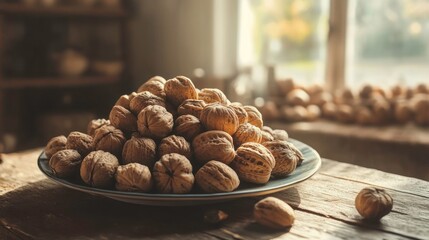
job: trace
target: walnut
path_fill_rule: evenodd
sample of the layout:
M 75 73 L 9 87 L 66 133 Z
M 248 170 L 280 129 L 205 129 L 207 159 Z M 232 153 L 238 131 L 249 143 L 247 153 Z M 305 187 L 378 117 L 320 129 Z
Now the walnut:
M 164 89 L 166 93 L 167 100 L 175 106 L 178 107 L 181 103 L 187 99 L 196 99 L 198 98 L 195 86 L 189 78 L 182 76 L 178 76 L 176 77 L 168 80 L 165 84 Z
M 281 112 L 282 116 L 285 120 L 293 122 L 302 121 L 306 120 L 308 117 L 308 113 L 307 108 L 303 106 L 297 105 L 297 106 L 290 107 L 292 106 L 284 106 L 281 108 Z
M 261 143 L 263 143 L 269 141 L 273 141 L 274 139 L 274 138 L 270 133 L 265 131 L 261 131 Z
M 208 162 L 202 167 L 198 170 L 195 176 L 196 183 L 205 193 L 211 193 L 232 192 L 239 186 L 240 182 L 238 177 L 234 170 L 227 165 L 223 163 L 218 161 L 213 160 Z
M 312 121 L 319 119 L 321 115 L 321 111 L 319 107 L 316 105 L 308 105 L 307 108 L 307 112 L 308 112 L 307 116 L 307 120 Z
M 148 166 L 151 170 L 156 160 L 156 144 L 153 140 L 149 138 L 131 137 L 131 139 L 127 141 L 124 145 L 122 153 L 122 163 L 124 164 L 133 163 L 137 163 Z
M 184 101 L 183 102 L 178 108 L 177 111 L 179 116 L 189 114 L 199 118 L 202 111 L 207 104 L 202 100 L 192 99 L 188 99 Z
M 221 90 L 214 88 L 202 88 L 198 94 L 198 99 L 202 100 L 207 103 L 214 103 L 216 102 L 224 104 L 228 104 L 230 103 L 226 96 L 225 95 Z
M 333 97 L 331 93 L 327 92 L 321 92 L 311 96 L 310 100 L 310 104 L 313 104 L 318 106 L 321 107 L 325 104 L 333 101 Z
M 422 125 L 429 125 L 429 95 L 427 95 L 420 93 L 421 94 L 417 94 L 412 98 L 411 102 L 415 115 L 415 120 L 417 124 Z
M 329 103 L 325 103 L 322 107 L 322 113 L 323 117 L 330 119 L 334 119 L 336 116 L 337 109 L 337 105 L 336 104 L 332 102 L 327 102 Z
M 161 157 L 166 154 L 175 153 L 176 153 L 180 154 L 184 156 L 188 159 L 192 159 L 192 153 L 190 144 L 186 140 L 186 139 L 180 136 L 172 135 L 162 139 L 158 147 L 158 156 Z
M 67 138 L 66 148 L 68 149 L 72 149 L 77 150 L 82 157 L 84 157 L 93 150 L 93 138 L 90 136 L 86 134 L 79 132 L 74 131 L 69 134 Z
M 67 138 L 63 135 L 55 137 L 51 139 L 50 139 L 46 146 L 44 151 L 47 158 L 49 159 L 57 152 L 66 149 L 66 146 Z
M 136 116 L 146 107 L 152 105 L 158 105 L 164 107 L 166 106 L 165 100 L 147 91 L 145 91 L 138 93 L 130 102 L 130 108 L 131 112 L 135 114 Z
M 263 184 L 268 182 L 270 178 L 273 169 L 275 165 L 275 161 L 274 157 L 269 150 L 262 145 L 258 143 L 249 142 L 243 144 L 238 148 L 236 152 L 236 156 L 231 163 L 231 167 L 235 170 L 240 179 L 247 182 L 254 183 Z
M 286 100 L 289 106 L 290 105 L 295 106 L 295 105 L 306 106 L 310 101 L 310 97 L 304 90 L 300 89 L 295 89 L 293 90 L 287 94 Z
M 87 184 L 94 187 L 107 188 L 113 186 L 114 182 L 114 176 L 119 165 L 118 159 L 110 153 L 99 150 L 98 151 L 94 151 L 87 155 L 83 160 L 81 164 L 80 173 L 82 180 Z
M 262 132 L 263 131 L 267 132 L 271 135 L 275 134 L 274 133 L 273 129 L 271 127 L 267 126 L 263 126 L 262 128 Z
M 231 103 L 229 106 L 234 110 L 237 116 L 239 121 L 239 125 L 246 123 L 247 123 L 248 119 L 248 115 L 246 111 L 242 105 L 240 104 L 235 103 Z
M 357 107 L 356 114 L 356 122 L 359 124 L 364 125 L 368 125 L 372 123 L 373 121 L 373 115 L 371 111 L 368 107 L 362 106 L 358 108 Z
M 295 170 L 299 162 L 303 160 L 303 156 L 301 152 L 291 143 L 285 141 L 273 140 L 275 141 L 266 142 L 262 144 L 271 152 L 275 159 L 275 165 L 273 169 L 271 174 L 276 177 L 285 177 L 291 173 Z
M 194 152 L 194 156 L 197 162 L 204 164 L 211 160 L 216 160 L 228 164 L 233 160 L 235 156 L 235 152 L 233 144 L 233 141 L 231 136 L 225 132 L 221 131 L 214 130 L 202 133 L 194 138 L 192 145 Z
M 369 220 L 373 220 L 378 221 L 384 216 L 388 214 L 392 210 L 393 204 L 393 200 L 391 196 L 384 190 L 379 188 L 373 187 L 366 187 L 360 191 L 355 200 L 355 206 L 360 215 Z
M 211 103 L 206 106 L 201 113 L 200 120 L 204 127 L 208 130 L 221 130 L 233 135 L 236 131 L 238 127 L 239 123 L 238 118 L 234 110 L 230 106 L 226 106 L 218 103 Z
M 203 131 L 203 128 L 201 123 L 198 118 L 192 115 L 182 115 L 175 120 L 174 126 L 174 133 L 177 135 L 182 136 L 187 140 L 191 142 L 193 139 Z
M 64 149 L 66 150 L 61 150 L 57 152 L 51 157 L 49 161 L 49 165 L 55 175 L 62 178 L 68 178 L 76 176 L 79 172 L 80 165 L 82 161 L 82 158 L 80 154 L 75 150 L 69 149 Z
M 166 79 L 160 76 L 155 76 L 151 78 L 146 82 L 158 82 L 164 84 L 166 83 Z
M 134 97 L 135 98 L 138 94 L 135 92 L 133 92 L 128 95 L 129 99 L 130 103 Z
M 239 147 L 241 145 L 246 142 L 255 142 L 260 143 L 262 139 L 262 133 L 261 129 L 249 123 L 245 123 L 241 125 L 240 125 L 235 133 L 234 132 L 233 138 L 233 142 L 235 146 L 235 147 Z
M 194 176 L 192 173 L 192 166 L 189 160 L 185 156 L 175 153 L 170 153 L 162 156 L 160 160 L 156 162 L 153 171 L 153 176 L 155 181 L 156 189 L 161 193 L 188 193 L 192 190 L 194 182 Z
M 139 133 L 143 136 L 148 137 L 155 138 L 159 139 L 167 136 L 171 133 L 174 123 L 172 114 L 167 111 L 164 107 L 156 105 L 151 105 L 142 110 L 138 116 L 138 120 L 137 124 Z
M 355 114 L 353 109 L 352 107 L 348 105 L 342 104 L 337 107 L 336 115 L 336 119 L 341 122 L 345 123 L 349 123 L 353 122 L 355 118 Z
M 137 119 L 133 113 L 132 113 L 127 109 L 121 106 L 115 105 L 112 109 L 109 115 L 109 119 L 111 123 L 111 125 L 125 132 L 133 132 L 137 130 Z
M 102 119 L 95 119 L 91 121 L 90 121 L 87 128 L 87 134 L 93 137 L 94 137 L 95 133 L 96 130 L 101 127 L 105 125 L 110 125 L 110 120 Z
M 164 86 L 165 82 L 166 82 L 164 78 L 157 76 L 155 77 L 150 79 L 139 87 L 137 91 L 137 92 L 141 92 L 146 91 L 150 92 L 155 95 L 163 99 L 166 99 L 166 94 L 164 90 Z M 164 81 L 160 80 L 162 78 Z M 159 80 L 154 80 L 157 79 Z
M 249 123 L 257 127 L 262 128 L 263 124 L 262 114 L 254 107 L 252 106 L 244 106 L 243 108 L 245 109 L 248 115 L 248 123 Z
M 116 184 L 115 186 L 117 190 L 124 191 L 148 192 L 152 189 L 153 183 L 151 173 L 148 167 L 144 165 L 137 163 L 131 163 L 118 167 L 115 176 Z
M 278 229 L 290 227 L 292 226 L 295 220 L 295 214 L 293 209 L 285 202 L 277 198 L 272 197 L 268 197 L 261 200 L 255 204 L 254 209 L 254 217 L 257 222 L 267 227 L 272 228 Z
M 280 116 L 280 112 L 278 107 L 274 101 L 269 100 L 265 102 L 264 102 L 263 106 L 260 107 L 259 110 L 261 113 L 263 117 L 263 119 L 268 120 L 275 120 L 279 118 Z
M 93 143 L 95 150 L 102 150 L 110 153 L 114 155 L 119 158 L 121 155 L 123 146 L 126 141 L 126 139 L 122 131 L 121 130 L 109 125 L 100 128 L 96 130 Z
M 394 111 L 394 115 L 397 122 L 404 123 L 408 122 L 412 120 L 414 113 L 411 104 L 410 105 L 408 101 L 399 101 L 395 106 Z
M 279 89 L 283 95 L 286 95 L 291 91 L 296 88 L 296 85 L 293 79 L 289 78 L 287 79 L 281 79 L 277 80 L 277 84 L 279 88 Z
M 274 130 L 273 131 L 272 135 L 274 139 L 275 140 L 287 141 L 289 137 L 287 131 L 286 131 L 282 129 L 276 129 Z
M 121 106 L 129 110 L 130 108 L 130 99 L 129 95 L 123 95 L 116 101 L 115 105 Z

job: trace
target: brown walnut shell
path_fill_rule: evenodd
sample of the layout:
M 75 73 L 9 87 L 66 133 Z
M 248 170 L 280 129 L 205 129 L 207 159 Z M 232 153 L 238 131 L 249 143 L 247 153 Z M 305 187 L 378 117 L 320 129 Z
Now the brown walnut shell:
M 273 169 L 271 174 L 276 177 L 285 177 L 291 173 L 295 170 L 299 162 L 303 160 L 303 155 L 291 143 L 284 141 L 274 140 L 276 141 L 272 141 L 263 143 L 263 144 L 273 155 L 275 159 L 275 165 Z
M 133 137 L 127 141 L 124 145 L 122 153 L 122 164 L 134 163 L 138 163 L 147 166 L 148 166 L 151 170 L 156 160 L 156 144 L 153 139 L 147 138 Z
M 165 84 L 164 89 L 166 94 L 167 100 L 171 103 L 176 107 L 178 107 L 184 101 L 187 99 L 196 99 L 198 98 L 195 86 L 189 78 L 182 76 L 178 76 L 176 77 L 168 80 Z
M 82 163 L 82 158 L 80 154 L 75 150 L 70 149 L 67 149 L 59 151 L 53 155 L 49 161 L 49 165 L 52 170 L 56 176 L 63 178 L 68 178 L 76 176 L 79 172 L 81 161 Z
M 160 139 L 167 136 L 171 133 L 174 124 L 173 115 L 167 111 L 164 107 L 156 105 L 151 105 L 142 110 L 138 116 L 138 120 L 137 124 L 139 133 L 143 136 L 153 138 Z
M 232 103 L 232 104 L 228 105 L 233 108 L 237 116 L 239 121 L 239 125 L 243 124 L 248 122 L 248 115 L 246 111 L 243 106 L 236 103 Z
M 276 140 L 287 141 L 289 139 L 289 135 L 288 135 L 287 131 L 286 131 L 282 129 L 275 129 L 274 131 L 273 129 L 272 135 L 275 141 Z
M 194 156 L 197 162 L 201 164 L 204 164 L 212 160 L 216 160 L 228 164 L 233 160 L 235 156 L 235 152 L 232 137 L 228 133 L 221 131 L 213 130 L 202 133 L 194 138 L 192 145 L 194 152 Z
M 111 125 L 125 132 L 133 132 L 137 130 L 137 120 L 136 116 L 127 109 L 121 106 L 115 105 L 112 109 L 109 115 L 109 119 L 111 123 Z
M 204 101 L 195 99 L 187 99 L 178 107 L 177 112 L 179 116 L 189 114 L 199 118 L 202 111 L 207 104 Z
M 237 130 L 233 136 L 233 142 L 235 146 L 237 148 L 246 142 L 255 142 L 260 143 L 262 140 L 262 130 L 257 127 L 249 123 L 245 123 L 241 125 L 240 125 Z
M 183 136 L 186 140 L 191 141 L 204 130 L 201 123 L 198 118 L 192 115 L 182 115 L 176 119 L 174 124 L 175 128 L 174 127 L 174 132 L 176 135 Z
M 240 182 L 238 177 L 234 170 L 227 165 L 221 162 L 212 160 L 214 161 L 210 161 L 198 170 L 195 176 L 196 183 L 205 193 L 211 193 L 232 192 L 239 186 Z
M 90 121 L 87 128 L 87 134 L 93 137 L 94 137 L 95 133 L 96 130 L 101 127 L 105 125 L 110 125 L 110 120 L 102 119 L 95 119 L 91 121 Z
M 94 151 L 87 155 L 83 160 L 81 164 L 80 173 L 82 180 L 87 184 L 94 187 L 107 188 L 113 186 L 114 182 L 114 177 L 117 169 L 119 165 L 119 161 L 115 156 L 110 153 L 99 150 L 98 151 Z
M 84 157 L 92 151 L 93 151 L 93 138 L 90 136 L 86 134 L 79 132 L 74 131 L 70 133 L 67 138 L 66 148 L 68 149 L 72 149 L 77 150 L 82 157 Z
M 248 115 L 248 123 L 249 123 L 259 128 L 262 128 L 263 124 L 262 114 L 256 108 L 252 106 L 244 106 L 243 108 L 245 109 Z
M 217 102 L 223 104 L 229 104 L 230 102 L 222 91 L 216 88 L 202 88 L 198 94 L 198 99 L 202 100 L 207 103 L 213 103 Z
M 267 197 L 255 204 L 254 209 L 254 217 L 256 221 L 260 224 L 270 228 L 277 229 L 283 229 L 292 226 L 295 220 L 295 214 L 293 209 L 285 202 L 277 198 L 273 197 Z
M 50 139 L 46 146 L 44 151 L 47 158 L 49 159 L 57 152 L 66 149 L 66 146 L 67 138 L 63 135 L 55 137 L 51 139 Z
M 274 138 L 269 132 L 265 131 L 261 131 L 261 137 L 262 135 L 261 142 L 262 143 L 269 141 L 273 141 L 274 139 Z
M 150 92 L 155 95 L 163 99 L 166 99 L 166 94 L 164 90 L 165 79 L 164 78 L 164 83 L 161 81 L 155 80 L 151 80 L 154 78 L 152 78 L 150 79 L 139 87 L 137 91 L 138 93 L 141 92 L 146 91 Z M 159 78 L 161 78 L 160 76 Z
M 249 142 L 243 144 L 238 148 L 236 152 L 236 156 L 231 163 L 231 167 L 234 169 L 241 180 L 252 183 L 263 184 L 268 182 L 270 178 L 272 170 L 275 165 L 275 161 L 274 157 L 269 150 L 262 145 L 258 143 Z
M 366 187 L 360 191 L 355 200 L 355 206 L 360 215 L 369 220 L 373 220 L 377 221 L 387 214 L 392 210 L 393 204 L 393 200 L 391 196 L 384 190 L 379 188 L 371 187 Z
M 211 103 L 206 106 L 201 113 L 200 120 L 204 127 L 208 130 L 219 130 L 224 131 L 232 135 L 236 132 L 239 124 L 238 118 L 234 111 L 231 107 L 227 106 L 217 103 Z
M 175 153 L 176 153 L 180 154 L 184 156 L 188 159 L 192 159 L 192 154 L 191 147 L 188 141 L 184 138 L 180 136 L 172 135 L 162 139 L 158 147 L 158 156 L 161 157 L 166 154 Z
M 106 152 L 108 152 L 114 155 L 119 158 L 121 156 L 124 143 L 126 142 L 126 138 L 121 130 L 109 125 L 106 125 L 96 130 L 94 139 L 93 144 L 95 150 L 102 150 Z
M 130 108 L 130 99 L 129 95 L 123 95 L 116 101 L 115 105 L 121 106 L 129 110 Z
M 268 132 L 271 136 L 272 135 L 274 134 L 274 131 L 271 127 L 267 126 L 263 126 L 262 129 L 262 131 Z
M 160 160 L 155 163 L 153 171 L 153 175 L 157 191 L 161 193 L 188 193 L 192 190 L 194 182 L 194 176 L 192 172 L 192 166 L 189 160 L 185 156 L 175 153 L 171 153 L 162 156 Z
M 130 102 L 130 108 L 131 112 L 137 116 L 142 110 L 148 106 L 154 105 L 158 105 L 164 107 L 166 106 L 165 100 L 147 91 L 145 91 L 138 93 Z
M 122 191 L 145 192 L 149 192 L 152 188 L 153 184 L 151 172 L 147 166 L 136 163 L 128 163 L 130 164 L 123 165 L 118 167 L 115 175 L 116 185 L 115 184 L 116 189 Z

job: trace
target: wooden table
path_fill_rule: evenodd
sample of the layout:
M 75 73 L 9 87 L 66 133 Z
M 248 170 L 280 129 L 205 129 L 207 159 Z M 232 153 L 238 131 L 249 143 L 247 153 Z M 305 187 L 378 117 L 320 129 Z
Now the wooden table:
M 429 182 L 387 173 L 380 171 L 324 159 L 321 170 L 310 179 L 297 186 L 272 195 L 286 201 L 295 209 L 296 221 L 292 228 L 281 230 L 271 230 L 256 224 L 252 217 L 253 204 L 263 197 L 248 198 L 212 205 L 188 207 L 158 207 L 129 204 L 68 189 L 45 178 L 36 167 L 36 159 L 41 149 L 13 154 L 3 155 L 0 167 L 0 239 L 162 239 L 299 239 L 303 238 L 318 239 L 429 239 Z M 361 188 L 372 185 L 387 189 L 394 199 L 393 211 L 377 224 L 363 221 L 354 208 L 354 198 Z M 204 213 L 207 209 L 221 209 L 229 214 L 228 220 L 218 225 L 212 225 L 202 222 Z

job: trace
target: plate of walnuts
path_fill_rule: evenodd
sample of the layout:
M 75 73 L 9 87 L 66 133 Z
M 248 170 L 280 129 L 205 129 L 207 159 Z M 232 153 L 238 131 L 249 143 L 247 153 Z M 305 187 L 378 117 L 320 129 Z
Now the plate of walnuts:
M 262 116 L 257 108 L 229 101 L 221 90 L 213 88 L 197 89 L 189 78 L 180 76 L 167 80 L 157 76 L 150 79 L 138 88 L 137 92 L 121 96 L 113 107 L 109 115 L 109 119 L 96 119 L 89 122 L 87 133 L 73 131 L 67 136 L 58 136 L 51 139 L 38 159 L 38 166 L 47 177 L 60 184 L 69 188 L 126 202 L 150 205 L 191 205 L 212 203 L 244 197 L 264 195 L 283 190 L 307 179 L 317 172 L 321 165 L 320 156 L 313 148 L 289 137 L 286 131 L 264 126 Z

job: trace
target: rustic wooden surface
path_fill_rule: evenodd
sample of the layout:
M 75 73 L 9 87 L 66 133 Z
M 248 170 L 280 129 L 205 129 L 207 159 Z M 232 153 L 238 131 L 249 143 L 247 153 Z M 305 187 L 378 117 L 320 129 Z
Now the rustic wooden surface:
M 286 201 L 295 209 L 296 221 L 292 229 L 272 230 L 258 225 L 252 218 L 252 210 L 254 203 L 263 197 L 248 198 L 212 205 L 188 207 L 158 207 L 129 204 L 68 189 L 57 184 L 44 177 L 37 168 L 36 160 L 41 148 L 14 154 L 3 155 L 0 167 L 0 239 L 274 239 L 404 239 L 429 239 L 429 182 L 324 159 L 321 170 L 313 177 L 297 186 L 273 195 Z M 362 188 L 370 185 L 383 187 L 391 194 L 394 200 L 393 211 L 376 224 L 363 221 L 354 208 L 354 198 Z M 228 220 L 218 225 L 209 225 L 202 221 L 204 212 L 209 209 L 220 209 L 230 214 Z

